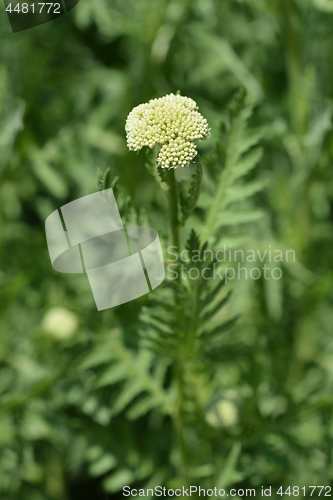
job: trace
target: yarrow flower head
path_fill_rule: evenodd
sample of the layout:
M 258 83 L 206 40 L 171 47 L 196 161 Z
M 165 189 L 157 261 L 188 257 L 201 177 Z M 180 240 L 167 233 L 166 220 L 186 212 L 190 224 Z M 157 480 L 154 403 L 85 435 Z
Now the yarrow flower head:
M 190 162 L 197 154 L 196 146 L 194 140 L 202 140 L 208 137 L 210 131 L 207 121 L 198 111 L 198 107 L 194 100 L 184 96 L 171 94 L 160 98 L 152 99 L 147 103 L 141 104 L 133 109 L 127 117 L 125 129 L 127 134 L 127 144 L 130 150 L 138 151 L 144 146 L 151 148 L 157 144 L 162 145 L 157 158 L 157 163 L 160 167 L 169 169 L 175 168 L 179 165 L 183 167 L 188 166 Z

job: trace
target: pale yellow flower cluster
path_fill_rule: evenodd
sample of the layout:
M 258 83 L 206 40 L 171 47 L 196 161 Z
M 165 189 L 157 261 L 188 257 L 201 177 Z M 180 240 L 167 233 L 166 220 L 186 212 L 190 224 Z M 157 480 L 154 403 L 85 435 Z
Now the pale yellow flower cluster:
M 53 307 L 47 311 L 44 317 L 41 325 L 43 330 L 48 334 L 58 339 L 62 340 L 66 340 L 72 337 L 77 330 L 79 326 L 78 318 L 74 313 L 62 307 Z
M 188 166 L 191 160 L 197 155 L 196 146 L 193 141 L 208 138 L 210 129 L 205 118 L 198 112 L 198 108 L 194 100 L 184 96 L 179 95 L 169 94 L 164 97 L 150 100 L 148 103 L 142 104 L 134 108 L 128 116 L 125 128 L 127 135 L 127 144 L 130 150 L 138 151 L 144 146 L 151 148 L 156 144 L 160 144 L 161 148 L 157 158 L 157 164 L 163 168 L 175 168 L 179 165 L 183 167 Z

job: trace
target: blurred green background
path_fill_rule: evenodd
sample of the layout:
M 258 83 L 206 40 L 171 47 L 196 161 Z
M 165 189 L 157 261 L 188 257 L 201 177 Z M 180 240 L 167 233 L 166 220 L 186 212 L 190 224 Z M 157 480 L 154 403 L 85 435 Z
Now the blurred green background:
M 208 376 L 199 371 L 197 380 L 208 377 L 203 393 L 205 426 L 197 443 L 197 464 L 192 470 L 193 483 L 213 485 L 221 470 L 220 484 L 237 487 L 331 485 L 333 476 L 333 307 L 333 179 L 332 168 L 333 146 L 332 120 L 333 74 L 333 0 L 82 0 L 72 12 L 53 22 L 13 35 L 4 7 L 0 7 L 0 376 L 0 500 L 77 500 L 123 498 L 120 490 L 126 483 L 136 487 L 159 484 L 172 486 L 175 473 L 171 424 L 164 414 L 153 410 L 135 419 L 126 413 L 126 402 L 113 413 L 113 403 L 120 389 L 113 379 L 95 382 L 99 370 L 89 356 L 108 351 L 110 330 L 122 340 L 134 357 L 139 345 L 139 317 L 148 297 L 98 313 L 86 277 L 56 273 L 51 267 L 44 232 L 45 217 L 65 203 L 96 191 L 96 171 L 110 168 L 112 178 L 118 176 L 123 200 L 130 198 L 143 220 L 157 229 L 162 239 L 167 237 L 166 198 L 145 167 L 145 154 L 128 152 L 124 128 L 127 115 L 137 104 L 177 91 L 194 99 L 212 129 L 211 137 L 199 146 L 203 157 L 214 147 L 229 101 L 242 86 L 257 102 L 252 125 L 262 128 L 263 157 L 254 174 L 266 181 L 266 188 L 251 200 L 264 216 L 252 226 L 244 249 L 295 249 L 297 263 L 284 267 L 282 280 L 235 281 L 231 311 L 243 314 L 232 335 L 247 347 L 245 354 L 219 362 Z

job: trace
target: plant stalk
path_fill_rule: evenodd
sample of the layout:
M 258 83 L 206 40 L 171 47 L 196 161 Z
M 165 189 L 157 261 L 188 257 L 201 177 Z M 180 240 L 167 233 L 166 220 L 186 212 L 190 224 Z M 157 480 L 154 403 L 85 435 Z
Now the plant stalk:
M 180 456 L 180 471 L 182 480 L 185 487 L 188 488 L 190 485 L 188 465 L 188 458 L 186 448 L 186 443 L 184 429 L 184 411 L 183 413 L 185 395 L 184 394 L 184 377 L 183 370 L 184 368 L 181 362 L 177 362 L 174 367 L 173 375 L 177 388 L 177 398 L 176 411 L 173 418 L 174 425 L 176 434 L 177 444 Z M 179 245 L 180 244 L 179 231 L 178 191 L 174 169 L 169 169 L 167 180 L 168 184 L 168 206 L 169 225 L 172 245 L 176 247 L 176 251 L 179 255 L 180 250 Z M 178 282 L 182 278 L 178 272 Z
M 168 192 L 169 214 L 169 221 L 171 236 L 172 243 L 176 248 L 176 250 L 179 254 L 179 227 L 178 204 L 178 192 L 174 169 L 170 169 L 168 173 Z
M 176 431 L 177 443 L 180 455 L 181 467 L 181 477 L 185 488 L 189 488 L 190 485 L 189 474 L 188 460 L 186 446 L 186 442 L 184 432 L 184 416 L 183 412 L 184 400 L 184 386 L 183 367 L 181 363 L 177 363 L 175 367 L 174 375 L 176 380 L 177 386 L 177 413 L 174 420 L 175 429 Z

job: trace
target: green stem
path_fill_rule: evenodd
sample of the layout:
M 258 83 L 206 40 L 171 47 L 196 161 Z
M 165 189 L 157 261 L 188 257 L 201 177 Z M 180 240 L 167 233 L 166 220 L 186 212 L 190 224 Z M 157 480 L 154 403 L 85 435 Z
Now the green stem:
M 170 169 L 168 173 L 168 184 L 169 188 L 168 192 L 169 212 L 169 222 L 172 240 L 172 244 L 177 248 L 177 252 L 179 252 L 179 228 L 178 205 L 178 197 L 177 186 L 174 169 Z
M 291 124 L 296 135 L 301 136 L 306 132 L 309 112 L 309 99 L 305 92 L 308 92 L 308 88 L 305 89 L 304 84 L 305 77 L 301 62 L 302 32 L 295 22 L 296 17 L 299 22 L 299 26 L 303 26 L 301 22 L 302 18 L 301 13 L 295 3 L 290 0 L 277 0 L 278 10 L 282 23 L 284 37 L 286 65 L 288 80 L 289 106 L 291 117 Z
M 176 434 L 177 444 L 180 455 L 180 461 L 181 477 L 185 487 L 189 487 L 190 483 L 189 477 L 188 462 L 184 426 L 184 402 L 185 398 L 184 391 L 184 375 L 183 373 L 184 367 L 179 361 L 175 366 L 174 371 L 174 377 L 177 387 L 177 407 L 173 419 Z M 174 169 L 169 169 L 167 180 L 168 184 L 169 223 L 172 245 L 176 247 L 178 255 L 180 251 L 179 245 L 180 243 L 179 232 L 178 193 L 176 177 Z M 178 273 L 178 278 L 180 281 L 180 276 Z
M 186 443 L 184 433 L 184 420 L 183 409 L 185 396 L 184 393 L 184 385 L 183 366 L 179 362 L 175 367 L 175 377 L 177 385 L 177 413 L 174 420 L 175 429 L 176 429 L 177 442 L 180 454 L 181 466 L 181 475 L 184 487 L 187 488 L 190 486 L 188 460 L 186 448 Z
M 189 327 L 188 334 L 185 346 L 184 355 L 185 360 L 187 360 L 190 354 L 193 342 L 195 341 L 195 335 L 197 327 L 198 305 L 198 285 L 196 279 L 193 286 L 193 299 L 192 304 L 191 321 Z

